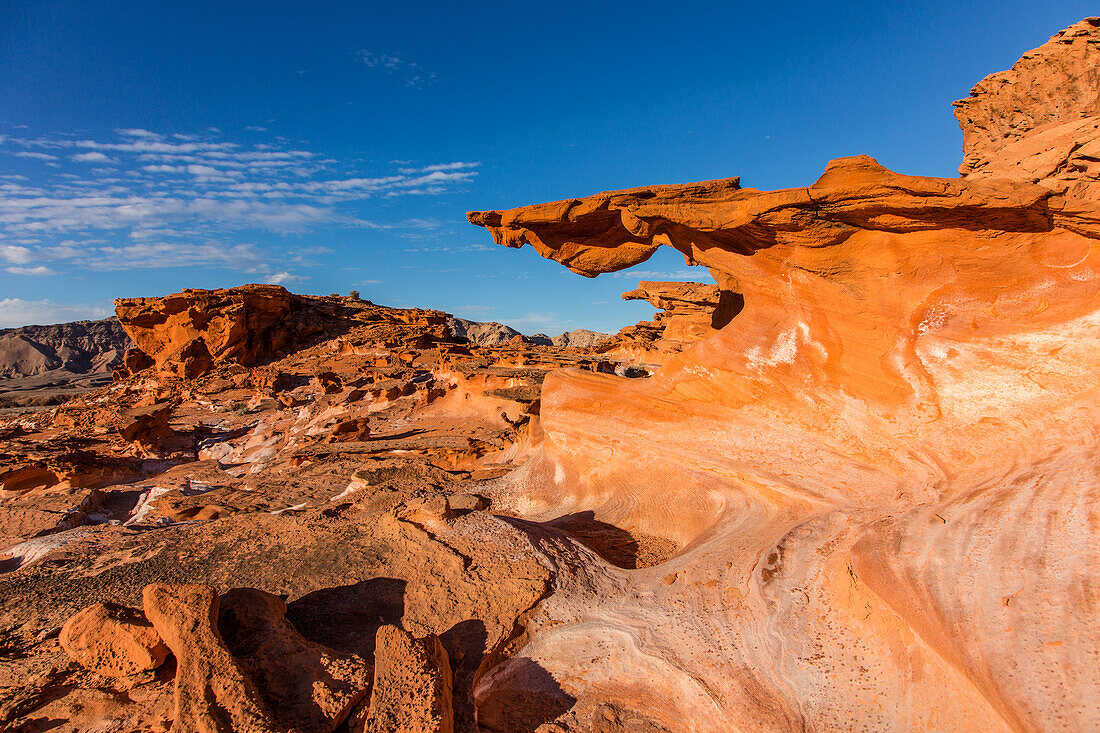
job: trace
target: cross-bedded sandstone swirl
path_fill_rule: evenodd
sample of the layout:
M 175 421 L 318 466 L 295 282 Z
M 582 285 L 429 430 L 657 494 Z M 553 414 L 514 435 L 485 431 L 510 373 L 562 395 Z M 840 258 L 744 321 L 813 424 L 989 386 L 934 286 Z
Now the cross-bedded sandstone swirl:
M 548 374 L 541 397 L 542 442 L 534 458 L 501 485 L 493 501 L 510 505 L 557 572 L 555 592 L 528 621 L 526 642 L 517 655 L 482 678 L 477 694 L 483 704 L 536 686 L 523 671 L 534 665 L 552 675 L 581 730 L 613 714 L 641 730 L 1086 730 L 1100 727 L 1100 400 L 1100 182 L 1087 166 L 1066 181 L 999 158 L 1011 146 L 1046 145 L 1046 130 L 1076 131 L 1072 151 L 1095 145 L 1097 68 L 1100 21 L 1086 20 L 1059 34 L 1008 72 L 985 80 L 960 107 L 969 161 L 962 179 L 900 176 L 864 156 L 833 161 L 813 186 L 770 192 L 742 189 L 737 179 L 632 189 L 502 211 L 472 212 L 468 217 L 508 247 L 525 245 L 587 277 L 645 262 L 662 244 L 679 250 L 690 264 L 706 265 L 721 288 L 742 294 L 744 309 L 715 335 L 669 359 L 653 379 L 631 380 L 570 370 Z M 628 533 L 672 540 L 680 551 L 660 565 L 623 570 L 563 539 L 549 520 L 581 516 Z M 1008 100 L 1022 109 L 1017 123 L 999 113 Z

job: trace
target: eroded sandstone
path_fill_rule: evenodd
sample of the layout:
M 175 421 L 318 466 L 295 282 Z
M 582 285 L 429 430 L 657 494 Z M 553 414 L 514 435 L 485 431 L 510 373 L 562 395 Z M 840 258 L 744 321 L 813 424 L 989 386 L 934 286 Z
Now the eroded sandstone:
M 491 347 L 458 337 L 440 311 L 387 308 L 354 298 L 299 296 L 265 285 L 119 302 L 120 319 L 137 344 L 114 383 L 44 412 L 0 422 L 0 728 L 27 729 L 330 731 L 347 728 L 488 731 L 1090 730 L 1099 727 L 1097 477 L 1100 265 L 1096 178 L 1089 163 L 1098 23 L 1084 20 L 979 87 L 960 111 L 968 151 L 961 179 L 902 176 L 864 156 L 833 161 L 813 185 L 770 193 L 743 188 L 737 179 L 635 189 L 469 216 L 509 247 L 524 244 L 586 276 L 622 270 L 668 245 L 710 270 L 715 284 L 643 283 L 636 293 L 666 313 L 591 349 L 511 335 Z M 1053 169 L 1017 150 L 1055 150 Z M 154 665 L 158 638 L 172 656 Z
M 659 730 L 944 730 L 1077 730 L 1097 726 L 1100 679 L 1088 662 L 1099 650 L 1100 605 L 1088 590 L 1100 573 L 1095 524 L 1100 491 L 1095 460 L 1100 413 L 1095 376 L 1100 372 L 1098 182 L 1085 161 L 1095 128 L 1097 20 L 1085 20 L 1026 56 L 1012 71 L 985 79 L 959 107 L 968 156 L 960 179 L 923 178 L 893 173 L 866 156 L 836 160 L 810 187 L 768 192 L 742 188 L 738 179 L 633 189 L 468 216 L 508 247 L 525 245 L 585 276 L 623 270 L 668 245 L 709 270 L 720 287 L 744 296 L 744 308 L 719 332 L 669 359 L 651 380 L 630 380 L 569 370 L 549 374 L 541 395 L 541 446 L 492 501 L 546 527 L 566 515 L 672 541 L 683 550 L 660 565 L 627 573 L 593 563 L 540 528 L 543 551 L 557 558 L 556 591 L 529 620 L 526 646 L 481 681 L 476 695 L 484 707 L 524 694 L 568 703 L 559 720 L 594 730 L 607 709 Z M 523 672 L 526 664 L 549 673 L 555 686 Z M 1051 167 L 1044 168 L 1026 151 L 1051 151 Z
M 454 730 L 451 696 L 451 672 L 447 653 L 439 639 L 434 634 L 419 640 L 397 626 L 383 626 L 378 631 L 376 642 L 375 671 L 374 684 L 369 705 L 361 722 L 354 727 L 355 733 L 387 733 L 391 731 L 402 731 L 406 733 L 450 733 Z

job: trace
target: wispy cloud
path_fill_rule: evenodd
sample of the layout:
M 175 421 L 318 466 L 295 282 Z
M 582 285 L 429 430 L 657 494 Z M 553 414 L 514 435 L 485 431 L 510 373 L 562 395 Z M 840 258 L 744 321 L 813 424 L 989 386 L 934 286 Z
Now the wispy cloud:
M 80 153 L 70 156 L 72 160 L 77 162 L 94 163 L 110 163 L 114 161 L 111 158 L 103 153 L 96 151 L 92 151 L 90 152 Z
M 115 132 L 121 136 L 126 137 L 150 140 L 163 140 L 163 135 L 140 128 L 125 128 L 123 129 L 116 129 Z
M 421 174 L 437 172 L 444 172 L 466 170 L 471 170 L 480 166 L 480 162 L 451 162 L 451 163 L 427 165 L 419 168 L 406 167 L 398 169 L 401 174 Z
M 708 272 L 705 268 L 700 267 L 693 270 L 686 269 L 673 271 L 627 270 L 611 273 L 611 277 L 636 280 L 677 281 L 694 281 L 709 282 L 713 281 Z
M 0 328 L 10 328 L 30 324 L 47 325 L 72 321 L 101 319 L 109 315 L 110 311 L 106 306 L 85 304 L 65 305 L 55 303 L 47 299 L 39 300 L 26 300 L 18 298 L 0 298 Z
M 27 270 L 16 274 L 45 274 L 56 263 L 100 270 L 158 267 L 226 267 L 271 278 L 283 274 L 290 259 L 277 247 L 262 250 L 251 244 L 226 244 L 251 239 L 241 232 L 298 234 L 326 227 L 419 231 L 439 225 L 436 221 L 420 220 L 381 224 L 363 216 L 364 202 L 404 196 L 438 195 L 454 191 L 476 180 L 478 163 L 458 161 L 370 172 L 279 140 L 247 146 L 219 139 L 212 131 L 202 135 L 164 134 L 139 128 L 117 129 L 115 139 L 94 139 L 60 134 L 35 138 L 0 136 L 0 153 L 46 161 L 60 169 L 38 168 L 33 181 L 17 172 L 0 177 L 0 237 L 11 244 L 0 245 L 0 262 Z M 86 165 L 112 163 L 110 170 Z
M 286 271 L 282 271 L 269 275 L 264 281 L 269 284 L 280 285 L 304 281 L 308 278 L 290 273 Z
M 436 79 L 436 74 L 423 68 L 416 63 L 395 55 L 373 52 L 366 49 L 360 49 L 356 54 L 359 61 L 369 68 L 383 71 L 401 80 L 405 87 L 420 87 L 432 82 Z
M 21 151 L 12 153 L 14 156 L 26 159 L 35 159 L 45 161 L 56 161 L 58 160 L 57 156 L 44 153 L 28 151 Z
M 44 266 L 37 266 L 33 267 L 10 267 L 6 268 L 7 272 L 12 274 L 34 276 L 49 276 L 57 273 L 53 270 Z

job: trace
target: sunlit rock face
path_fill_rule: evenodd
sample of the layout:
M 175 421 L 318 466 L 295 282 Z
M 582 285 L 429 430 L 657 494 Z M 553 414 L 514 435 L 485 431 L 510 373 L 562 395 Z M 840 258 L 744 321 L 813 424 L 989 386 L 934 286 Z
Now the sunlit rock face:
M 663 363 L 669 356 L 711 336 L 737 314 L 743 304 L 740 294 L 721 290 L 712 283 L 641 281 L 636 289 L 621 294 L 624 300 L 646 300 L 660 310 L 651 321 L 644 321 L 621 330 L 614 340 L 603 347 L 610 353 L 654 363 Z
M 254 284 L 226 290 L 188 290 L 163 298 L 127 298 L 115 300 L 116 310 L 119 321 L 141 351 L 147 355 L 160 373 L 188 378 L 200 376 L 219 363 L 253 364 L 261 356 L 290 343 L 300 335 L 288 319 L 300 300 L 280 286 Z
M 500 488 L 497 500 L 538 523 L 580 516 L 633 537 L 660 539 L 676 548 L 649 566 L 627 570 L 529 525 L 557 572 L 555 593 L 531 616 L 521 652 L 482 679 L 477 694 L 484 703 L 517 691 L 570 701 L 580 728 L 612 715 L 640 730 L 1087 730 L 1100 728 L 1100 483 L 1098 479 L 1100 342 L 1100 183 L 1091 150 L 1100 145 L 1100 20 L 1088 19 L 1062 32 L 1006 72 L 986 78 L 957 107 L 968 154 L 959 179 L 900 176 L 865 156 L 834 160 L 810 187 L 765 192 L 741 188 L 738 179 L 632 189 L 503 211 L 473 212 L 468 217 L 508 247 L 525 245 L 585 276 L 623 270 L 669 245 L 710 270 L 720 288 L 741 294 L 744 308 L 716 334 L 670 358 L 652 379 L 632 380 L 572 370 L 552 372 L 543 383 L 539 453 Z M 542 669 L 555 685 L 531 682 Z

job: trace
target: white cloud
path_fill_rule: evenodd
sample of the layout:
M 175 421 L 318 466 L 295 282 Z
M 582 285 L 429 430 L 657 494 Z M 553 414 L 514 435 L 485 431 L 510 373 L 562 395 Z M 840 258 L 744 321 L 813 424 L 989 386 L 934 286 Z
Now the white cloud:
M 186 171 L 189 173 L 196 176 L 217 176 L 221 174 L 218 168 L 212 166 L 195 164 L 187 165 Z
M 308 279 L 285 271 L 281 271 L 268 276 L 264 281 L 269 284 L 281 285 L 289 283 L 298 282 Z
M 101 246 L 89 249 L 75 258 L 75 262 L 94 270 L 120 270 L 179 267 L 221 267 L 255 273 L 270 271 L 269 256 L 252 244 L 227 245 L 219 242 L 211 242 L 202 244 L 169 242 L 136 242 L 120 246 Z
M 249 131 L 258 132 L 266 132 L 267 128 L 259 126 L 246 126 L 245 129 Z
M 376 228 L 376 224 L 340 211 L 341 204 L 372 198 L 446 193 L 477 178 L 477 163 L 461 161 L 433 164 L 385 176 L 332 176 L 333 171 L 349 167 L 306 150 L 258 146 L 246 150 L 234 143 L 205 140 L 169 141 L 166 136 L 144 130 L 125 129 L 123 142 L 76 140 L 62 136 L 34 139 L 7 138 L 0 146 L 87 149 L 69 157 L 79 162 L 116 162 L 122 169 L 118 178 L 87 177 L 68 172 L 55 174 L 52 184 L 24 185 L 11 178 L 9 183 L 0 182 L 0 234 L 41 237 L 53 232 L 73 232 L 86 236 L 90 230 L 122 230 L 133 227 L 147 228 L 187 221 L 209 234 L 231 229 L 254 228 L 280 232 L 300 231 L 320 224 Z M 109 157 L 105 151 L 120 155 L 121 161 Z
M 121 136 L 154 140 L 159 140 L 163 139 L 163 136 L 157 133 L 138 128 L 128 128 L 124 129 L 116 129 L 115 132 Z
M 14 152 L 13 156 L 28 159 L 33 159 L 47 161 L 54 161 L 58 160 L 57 156 L 44 153 L 26 151 Z
M 101 163 L 112 162 L 112 159 L 101 152 L 93 151 L 91 152 L 81 153 L 71 156 L 71 160 L 78 162 Z
M 0 259 L 12 264 L 25 264 L 30 262 L 34 259 L 32 251 L 27 247 L 15 245 L 0 245 Z
M 265 252 L 250 244 L 227 245 L 223 242 L 243 239 L 240 232 L 261 231 L 291 234 L 336 227 L 398 230 L 404 237 L 439 227 L 438 221 L 416 219 L 380 224 L 362 217 L 362 202 L 411 195 L 447 194 L 476 180 L 479 163 L 464 161 L 428 163 L 415 168 L 368 171 L 305 149 L 288 140 L 248 146 L 213 138 L 209 132 L 200 136 L 162 134 L 138 128 L 124 128 L 111 140 L 83 139 L 65 135 L 0 139 L 0 153 L 36 157 L 66 169 L 37 175 L 33 182 L 23 176 L 0 174 L 0 242 L 0 263 L 15 266 L 24 274 L 42 273 L 62 262 L 70 269 L 115 270 L 160 267 L 225 267 L 266 277 L 278 277 L 286 268 L 311 265 L 274 245 Z M 81 163 L 113 163 L 118 173 L 87 172 L 83 166 L 54 162 L 59 156 Z
M 44 266 L 37 266 L 33 267 L 10 267 L 6 268 L 7 272 L 12 274 L 34 276 L 48 276 L 57 274 L 54 270 Z
M 462 161 L 449 163 L 428 165 L 420 168 L 403 168 L 399 171 L 404 174 L 425 173 L 440 171 L 452 171 L 476 168 L 480 166 L 481 162 L 463 162 Z
M 399 68 L 405 62 L 398 57 L 384 54 L 377 54 L 364 49 L 357 52 L 357 55 L 362 63 L 371 68 L 375 68 L 379 67 L 393 69 Z
M 47 299 L 34 301 L 17 298 L 0 298 L 0 328 L 12 328 L 31 324 L 44 325 L 80 320 L 93 320 L 105 318 L 112 313 L 107 307 L 87 304 L 58 304 Z

